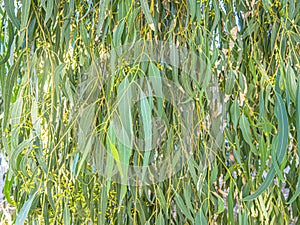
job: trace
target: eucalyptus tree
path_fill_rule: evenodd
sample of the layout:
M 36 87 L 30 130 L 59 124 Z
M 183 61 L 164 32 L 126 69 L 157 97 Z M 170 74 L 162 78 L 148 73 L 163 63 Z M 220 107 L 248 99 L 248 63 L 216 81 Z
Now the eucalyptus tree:
M 0 36 L 1 134 L 1 147 L 9 163 L 4 186 L 5 204 L 14 208 L 10 215 L 15 224 L 256 224 L 297 224 L 300 207 L 300 180 L 299 176 L 300 134 L 300 55 L 300 2 L 293 0 L 237 0 L 191 0 L 137 0 L 3 0 L 0 4 Z M 8 213 L 3 210 L 1 221 L 9 223 Z

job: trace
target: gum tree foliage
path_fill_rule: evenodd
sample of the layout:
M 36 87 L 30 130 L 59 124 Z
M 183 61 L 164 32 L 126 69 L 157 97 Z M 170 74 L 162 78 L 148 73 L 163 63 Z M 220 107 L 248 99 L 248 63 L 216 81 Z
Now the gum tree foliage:
M 5 203 L 15 209 L 10 212 L 15 224 L 246 224 L 296 224 L 300 208 L 299 154 L 300 150 L 300 66 L 299 62 L 300 42 L 300 2 L 295 0 L 243 0 L 239 1 L 193 0 L 182 1 L 166 0 L 5 0 L 0 2 L 0 36 L 1 132 L 1 148 L 9 161 L 9 169 L 5 178 Z M 124 160 L 129 164 L 140 165 L 150 163 L 153 151 L 149 157 L 138 151 L 131 151 L 129 155 L 121 154 L 121 147 L 116 145 L 115 132 L 110 124 L 115 101 L 122 83 L 149 76 L 151 70 L 172 81 L 186 92 L 195 106 L 198 140 L 193 147 L 193 154 L 179 172 L 170 178 L 160 182 L 147 185 L 126 186 L 114 181 L 110 176 L 102 177 L 98 170 L 104 162 L 97 160 L 101 152 L 89 137 L 90 133 L 96 134 L 107 151 L 112 151 L 115 162 Z M 205 64 L 199 81 L 186 76 L 180 68 L 173 68 L 156 62 L 126 63 L 110 66 L 111 73 L 92 105 L 95 109 L 81 124 L 88 126 L 90 122 L 95 125 L 92 130 L 79 129 L 81 123 L 78 113 L 82 108 L 80 86 L 93 65 L 103 58 L 112 48 L 141 40 L 161 41 L 184 47 L 195 53 L 203 64 L 194 64 L 201 70 Z M 223 142 L 215 152 L 211 145 L 211 134 L 217 134 L 207 121 L 211 119 L 211 95 L 207 86 L 213 80 L 224 94 L 222 99 L 224 129 L 221 133 Z M 146 98 L 128 113 L 128 120 L 135 136 L 145 137 L 147 129 L 147 118 L 154 121 L 154 107 L 159 105 L 159 99 Z M 169 104 L 163 102 L 160 112 L 168 123 L 166 144 L 161 144 L 158 149 L 173 148 L 181 139 L 179 126 L 181 119 L 178 112 Z M 9 223 L 3 211 L 1 221 Z M 202 170 L 203 158 L 208 167 Z

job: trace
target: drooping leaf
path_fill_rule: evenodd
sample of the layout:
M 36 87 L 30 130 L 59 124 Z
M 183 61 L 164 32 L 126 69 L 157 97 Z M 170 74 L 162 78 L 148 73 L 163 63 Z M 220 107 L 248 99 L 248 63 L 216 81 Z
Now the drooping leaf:
M 4 6 L 8 15 L 11 20 L 13 25 L 19 30 L 20 28 L 20 22 L 18 18 L 16 17 L 15 12 L 15 1 L 9 0 L 4 0 Z
M 36 192 L 30 196 L 30 197 L 23 206 L 19 213 L 17 214 L 16 223 L 17 224 L 23 225 L 24 224 L 27 217 L 32 204 L 37 194 L 37 192 Z
M 143 13 L 144 13 L 149 26 L 151 29 L 152 30 L 156 32 L 157 28 L 156 29 L 157 25 L 156 22 L 150 12 L 149 5 L 148 6 L 148 1 L 146 0 L 140 0 L 141 5 L 142 7 Z

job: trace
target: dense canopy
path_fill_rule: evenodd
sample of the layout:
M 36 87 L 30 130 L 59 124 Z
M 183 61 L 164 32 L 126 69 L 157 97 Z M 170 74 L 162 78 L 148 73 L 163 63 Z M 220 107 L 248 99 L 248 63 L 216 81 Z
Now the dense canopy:
M 0 213 L 2 223 L 29 224 L 228 224 L 295 224 L 300 221 L 300 168 L 299 164 L 300 148 L 300 0 L 243 0 L 239 1 L 227 0 L 53 0 L 2 0 L 0 4 L 0 25 L 1 147 L 9 163 L 4 189 L 5 199 Z

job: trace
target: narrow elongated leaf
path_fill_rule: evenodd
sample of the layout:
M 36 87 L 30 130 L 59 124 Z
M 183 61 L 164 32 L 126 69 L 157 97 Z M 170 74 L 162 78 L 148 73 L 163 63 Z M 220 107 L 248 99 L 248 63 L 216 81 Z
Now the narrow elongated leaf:
M 298 145 L 297 143 L 298 155 L 299 159 L 300 157 L 300 77 L 298 77 L 298 84 L 296 94 L 296 125 L 297 135 L 297 139 Z M 300 193 L 300 175 L 298 178 L 297 184 L 297 188 L 294 194 L 290 199 L 287 204 L 291 204 L 292 203 L 296 200 Z
M 15 204 L 14 200 L 11 197 L 11 191 L 14 180 L 14 178 L 12 177 L 9 179 L 8 175 L 5 180 L 4 188 L 3 193 L 4 191 L 4 195 L 6 199 L 8 202 L 9 203 L 13 205 Z
M 225 207 L 224 200 L 220 197 L 218 197 L 218 209 L 217 214 L 218 214 L 222 213 L 225 209 Z
M 99 13 L 97 29 L 97 35 L 99 36 L 102 31 L 102 29 L 106 16 L 105 14 L 107 13 L 108 5 L 110 1 L 108 0 L 102 0 L 104 1 L 100 1 L 99 9 Z
M 164 225 L 165 223 L 165 222 L 162 212 L 160 212 L 158 216 L 157 223 L 157 225 Z
M 287 146 L 288 138 L 288 122 L 287 113 L 284 104 L 280 95 L 276 92 L 277 101 L 276 104 L 275 114 L 277 118 L 279 123 L 278 130 L 278 144 L 276 149 L 276 153 L 277 159 L 278 164 L 282 162 L 285 152 Z M 268 173 L 266 178 L 263 183 L 253 194 L 248 196 L 244 198 L 245 202 L 253 199 L 257 197 L 261 194 L 268 188 L 272 181 L 276 173 L 276 171 L 274 166 L 272 163 L 272 167 Z M 272 162 L 274 163 L 274 159 Z
M 247 196 L 242 200 L 247 201 L 248 201 L 252 200 L 256 198 L 266 190 L 270 185 L 273 180 L 274 177 L 276 173 L 274 168 L 272 167 L 268 173 L 267 176 L 264 181 L 260 186 L 255 192 L 256 193 L 250 194 L 252 195 Z
M 195 224 L 200 225 L 206 225 L 208 224 L 207 219 L 204 214 L 202 210 L 199 210 L 195 219 Z
M 15 15 L 15 1 L 13 0 L 4 0 L 4 6 L 8 15 L 11 20 L 13 25 L 19 30 L 20 28 L 20 21 L 18 19 Z
M 196 10 L 197 4 L 196 6 L 196 1 L 190 0 L 188 0 L 189 12 L 191 16 L 191 20 L 193 20 L 196 14 Z
M 231 121 L 232 121 L 234 130 L 237 130 L 237 126 L 239 121 L 240 116 L 239 105 L 237 99 L 235 99 L 230 109 Z
M 298 76 L 298 83 L 296 99 L 296 122 L 297 134 L 297 138 L 298 146 L 297 144 L 298 151 L 298 155 L 300 158 L 300 76 Z
M 115 161 L 116 161 L 119 171 L 121 175 L 122 176 L 123 176 L 123 172 L 122 167 L 120 162 L 120 158 L 119 153 L 114 143 L 112 142 L 110 137 L 108 135 L 108 138 L 110 150 Z
M 16 224 L 21 225 L 23 225 L 24 224 L 28 214 L 31 206 L 37 194 L 37 192 L 34 193 L 34 194 L 30 196 L 30 197 L 23 206 L 19 213 L 18 214 L 16 220 Z
M 234 199 L 234 187 L 231 182 L 231 184 L 229 189 L 228 198 L 228 216 L 230 223 L 230 224 L 234 225 L 235 224 L 234 219 L 234 206 L 235 208 Z
M 21 157 L 21 154 L 24 149 L 25 148 L 29 146 L 33 140 L 33 138 L 29 138 L 21 143 L 13 150 L 9 159 L 10 163 L 10 166 L 13 172 L 18 173 L 18 170 L 20 162 L 18 157 Z
M 10 105 L 13 88 L 17 79 L 17 77 L 19 72 L 20 64 L 22 58 L 23 52 L 21 52 L 18 58 L 14 64 L 9 71 L 7 77 L 5 81 L 4 100 L 4 115 L 2 127 L 3 127 L 4 130 L 7 126 L 10 110 Z
M 70 220 L 71 222 L 70 210 L 67 204 L 66 203 L 63 215 L 64 220 L 64 224 L 66 225 L 70 225 L 71 224 Z
M 246 115 L 242 114 L 240 120 L 240 127 L 242 131 L 243 136 L 245 140 L 250 147 L 250 148 L 253 153 L 258 154 L 258 153 L 255 146 L 254 146 L 251 134 L 250 128 L 250 124 L 248 120 L 245 116 Z
M 300 178 L 298 178 L 297 187 L 297 188 L 294 194 L 291 198 L 287 203 L 287 204 L 291 204 L 297 199 L 300 194 Z
M 279 127 L 278 128 L 278 145 L 276 151 L 276 160 L 273 156 L 272 165 L 275 166 L 276 165 L 278 173 L 279 171 L 279 165 L 282 161 L 284 157 L 286 150 L 288 142 L 288 118 L 285 106 L 283 101 L 280 95 L 276 92 L 277 102 L 275 109 L 275 114 L 278 120 Z M 281 179 L 284 180 L 283 175 L 281 175 Z
M 292 101 L 295 102 L 296 98 L 296 93 L 297 87 L 296 82 L 296 78 L 293 68 L 289 65 L 288 65 L 285 77 L 286 85 L 288 90 L 289 96 L 290 96 Z
M 164 194 L 159 186 L 158 185 L 156 192 L 157 190 L 157 196 L 162 208 L 167 215 L 168 209 L 167 210 L 166 200 Z
M 141 5 L 147 21 L 150 28 L 154 31 L 156 31 L 157 28 L 155 27 L 157 26 L 155 21 L 152 15 L 151 15 L 149 7 L 148 2 L 147 0 L 140 0 Z
M 84 44 L 86 47 L 90 46 L 90 41 L 88 35 L 88 33 L 86 27 L 84 23 L 81 23 L 80 27 L 80 31 L 82 36 L 82 41 L 83 39 Z
M 264 111 L 264 95 L 263 97 L 264 93 L 263 90 L 260 94 L 259 103 L 260 103 L 259 116 L 258 123 L 260 121 L 263 115 Z
M 52 16 L 54 5 L 54 1 L 47 1 L 46 14 L 44 22 L 44 25 L 46 25 L 49 20 Z
M 7 40 L 8 38 L 7 50 L 4 57 L 0 60 L 0 65 L 4 64 L 9 59 L 10 55 L 10 51 L 14 38 L 14 33 L 11 21 L 8 21 L 8 35 Z
M 193 218 L 190 212 L 186 206 L 183 200 L 177 192 L 175 195 L 175 199 L 176 203 L 182 212 L 189 220 L 193 221 Z
M 93 142 L 93 136 L 92 136 L 88 138 L 85 144 L 85 147 L 81 150 L 83 150 L 82 153 L 81 160 L 80 158 L 79 164 L 77 170 L 77 177 L 81 171 L 82 168 L 87 158 L 87 157 L 91 151 Z
M 152 128 L 151 109 L 149 103 L 145 94 L 142 90 L 140 94 L 141 114 L 143 127 L 143 131 L 145 136 L 144 143 L 145 141 L 144 150 L 145 152 L 143 162 L 143 167 L 144 165 L 143 172 L 143 177 L 145 174 L 146 170 L 149 163 L 149 159 L 152 148 Z
M 12 106 L 11 119 L 11 125 L 14 127 L 11 133 L 11 145 L 13 149 L 16 149 L 19 143 L 19 139 L 20 127 L 22 113 L 23 101 L 23 97 L 19 97 L 16 101 Z
M 213 4 L 215 15 L 213 23 L 211 30 L 213 31 L 217 26 L 219 24 L 220 18 L 220 9 L 218 3 L 220 2 L 216 1 L 213 1 Z
M 20 27 L 21 33 L 19 39 L 19 48 L 23 44 L 26 31 L 27 30 L 25 30 L 29 21 L 28 21 L 30 13 L 31 1 L 32 0 L 22 0 L 22 9 L 21 22 Z

